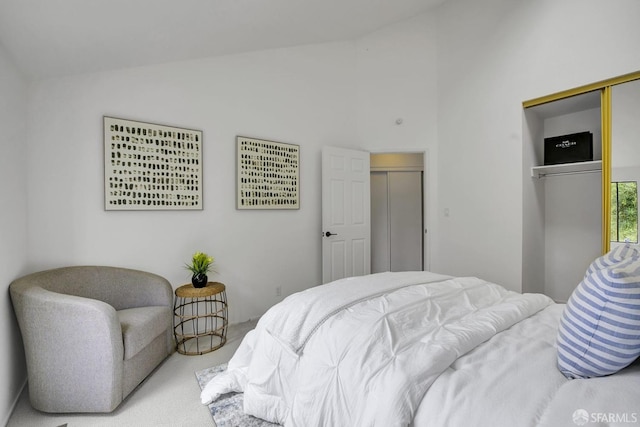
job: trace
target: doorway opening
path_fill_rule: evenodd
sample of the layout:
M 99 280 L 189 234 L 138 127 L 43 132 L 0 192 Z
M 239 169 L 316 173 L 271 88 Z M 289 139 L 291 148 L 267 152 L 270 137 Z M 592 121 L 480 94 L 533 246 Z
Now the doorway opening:
M 415 271 L 424 270 L 424 186 L 423 182 L 424 172 L 424 153 L 372 153 L 370 158 L 371 196 L 371 272 L 396 271 Z

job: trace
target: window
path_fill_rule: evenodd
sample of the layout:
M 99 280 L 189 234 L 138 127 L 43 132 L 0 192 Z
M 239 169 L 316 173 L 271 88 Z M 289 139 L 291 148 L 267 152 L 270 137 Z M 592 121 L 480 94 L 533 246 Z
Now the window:
M 637 182 L 611 182 L 611 242 L 625 242 L 638 243 L 638 199 Z

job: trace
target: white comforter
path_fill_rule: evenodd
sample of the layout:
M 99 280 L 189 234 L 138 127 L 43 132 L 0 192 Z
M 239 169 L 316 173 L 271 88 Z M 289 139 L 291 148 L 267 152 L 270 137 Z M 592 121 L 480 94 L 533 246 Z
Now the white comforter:
M 559 321 L 565 304 L 552 304 L 543 310 L 495 336 L 459 358 L 439 376 L 426 393 L 414 418 L 412 427 L 466 427 L 470 426 L 513 427 L 547 427 L 606 426 L 627 427 L 640 425 L 640 360 L 615 375 L 598 378 L 567 380 L 557 368 L 557 355 L 556 340 Z M 586 414 L 588 418 L 587 422 L 579 417 Z
M 255 329 L 246 336 L 224 374 L 215 377 L 203 390 L 201 398 L 205 404 L 230 391 L 244 391 L 245 412 L 285 426 L 406 426 L 411 422 L 427 389 L 455 360 L 491 337 L 548 306 L 552 301 L 544 295 L 515 293 L 477 278 L 453 278 L 426 272 L 384 273 L 341 280 L 290 296 L 263 316 Z

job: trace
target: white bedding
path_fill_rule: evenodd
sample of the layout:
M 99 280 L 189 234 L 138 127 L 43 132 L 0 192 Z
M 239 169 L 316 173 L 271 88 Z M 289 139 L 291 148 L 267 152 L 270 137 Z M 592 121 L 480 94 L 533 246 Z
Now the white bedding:
M 559 320 L 564 304 L 554 304 L 494 337 L 458 359 L 434 382 L 426 394 L 414 418 L 413 426 L 453 427 L 482 426 L 523 426 L 574 427 L 578 425 L 591 426 L 625 426 L 640 425 L 640 361 L 612 376 L 599 378 L 567 380 L 556 367 L 556 338 Z M 582 420 L 572 417 L 587 413 L 588 417 L 585 424 L 578 424 Z
M 342 280 L 293 295 L 271 309 L 247 336 L 230 362 L 225 374 L 217 376 L 203 390 L 201 398 L 206 403 L 229 391 L 244 391 L 245 413 L 288 426 L 407 426 L 415 417 L 415 425 L 469 425 L 469 421 L 432 418 L 446 407 L 455 413 L 460 404 L 451 388 L 437 378 L 456 376 L 454 387 L 469 388 L 467 378 L 456 374 L 454 362 L 496 335 L 549 306 L 553 302 L 544 295 L 515 293 L 477 278 L 451 278 L 426 272 L 386 273 Z M 495 353 L 497 366 L 503 357 Z M 421 401 L 433 383 L 425 401 Z M 473 394 L 465 399 L 473 400 Z

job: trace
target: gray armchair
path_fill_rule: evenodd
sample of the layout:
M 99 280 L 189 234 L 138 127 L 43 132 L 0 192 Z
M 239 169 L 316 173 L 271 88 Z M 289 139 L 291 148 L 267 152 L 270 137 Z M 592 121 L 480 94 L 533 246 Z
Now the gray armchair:
M 77 266 L 54 269 L 31 274 L 16 280 L 10 285 L 10 293 L 23 339 L 27 363 L 29 394 L 32 406 L 40 411 L 57 413 L 76 412 L 110 412 L 175 349 L 172 328 L 173 291 L 169 282 L 160 276 L 142 271 L 114 267 L 94 266 Z

